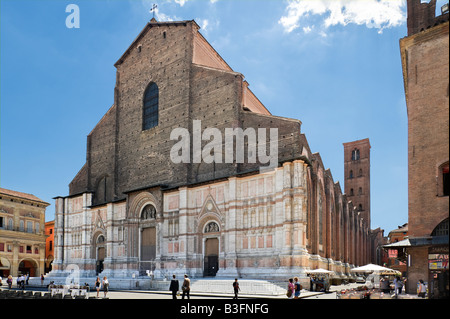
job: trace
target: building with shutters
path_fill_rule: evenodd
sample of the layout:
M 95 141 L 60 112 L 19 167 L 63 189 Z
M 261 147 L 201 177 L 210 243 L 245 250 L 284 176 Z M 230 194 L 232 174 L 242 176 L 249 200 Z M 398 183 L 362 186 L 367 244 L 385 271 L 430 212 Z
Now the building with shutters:
M 34 195 L 7 189 L 0 187 L 0 277 L 5 278 L 10 275 L 14 277 L 21 275 L 39 276 L 44 272 L 45 250 L 45 239 L 44 228 L 46 207 L 50 205 Z

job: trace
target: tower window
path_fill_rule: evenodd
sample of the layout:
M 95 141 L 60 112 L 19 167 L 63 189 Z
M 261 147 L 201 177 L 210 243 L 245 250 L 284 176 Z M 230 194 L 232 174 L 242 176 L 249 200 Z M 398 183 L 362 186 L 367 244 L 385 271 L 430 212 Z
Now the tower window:
M 437 182 L 438 192 L 438 196 L 449 196 L 450 192 L 450 188 L 449 182 L 450 184 L 449 177 L 449 162 L 446 162 L 439 167 L 438 171 Z
M 354 149 L 352 152 L 352 161 L 359 160 L 360 158 L 360 153 L 359 149 Z
M 153 81 L 147 88 L 144 95 L 143 112 L 143 130 L 147 130 L 154 127 L 158 125 L 158 119 L 159 97 L 159 91 L 158 86 Z
M 351 180 L 353 177 L 353 170 L 350 170 L 349 177 Z

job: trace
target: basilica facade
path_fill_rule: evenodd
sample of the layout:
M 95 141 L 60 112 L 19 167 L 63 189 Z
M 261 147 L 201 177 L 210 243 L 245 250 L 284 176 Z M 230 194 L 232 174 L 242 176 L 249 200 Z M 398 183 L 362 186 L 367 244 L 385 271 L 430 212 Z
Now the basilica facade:
M 201 34 L 195 21 L 159 22 L 151 20 L 116 63 L 116 85 L 114 91 L 114 103 L 88 136 L 86 162 L 69 185 L 69 195 L 55 197 L 55 257 L 51 274 L 63 275 L 75 266 L 83 276 L 105 275 L 114 278 L 152 275 L 156 278 L 187 274 L 193 277 L 285 278 L 293 275 L 305 277 L 305 270 L 319 268 L 333 270 L 343 277 L 348 276 L 352 267 L 370 262 L 371 233 L 369 220 L 349 199 L 323 163 L 319 153 L 312 153 L 301 128 L 301 121 L 272 115 L 250 89 L 245 77 L 231 68 Z M 246 138 L 241 142 L 245 155 L 242 160 L 236 156 L 230 161 L 222 160 L 229 154 L 225 140 L 211 146 L 210 127 L 224 135 L 227 129 L 243 132 Z M 176 128 L 182 128 L 189 134 L 182 148 L 174 148 L 184 137 L 172 134 Z M 277 154 L 275 163 L 262 160 L 272 151 Z M 265 153 L 259 150 L 261 140 L 266 147 L 276 146 Z M 205 160 L 212 150 L 216 151 L 214 160 Z M 276 141 L 272 139 L 271 130 L 276 129 Z M 258 132 L 257 139 L 251 139 L 251 132 Z M 195 139 L 196 132 L 202 135 L 200 140 Z M 187 149 L 187 155 L 175 157 Z

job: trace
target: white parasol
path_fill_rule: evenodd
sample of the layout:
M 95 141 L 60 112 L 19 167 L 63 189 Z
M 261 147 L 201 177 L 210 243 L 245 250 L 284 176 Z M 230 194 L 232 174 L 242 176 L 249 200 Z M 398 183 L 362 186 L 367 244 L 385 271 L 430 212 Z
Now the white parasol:
M 402 274 L 399 271 L 385 267 L 373 264 L 369 264 L 367 265 L 351 269 L 351 272 L 360 272 L 371 273 L 373 272 L 384 275 L 398 275 Z
M 307 274 L 326 275 L 334 275 L 335 273 L 336 272 L 324 269 L 319 268 L 320 269 L 311 270 L 307 270 L 306 273 Z

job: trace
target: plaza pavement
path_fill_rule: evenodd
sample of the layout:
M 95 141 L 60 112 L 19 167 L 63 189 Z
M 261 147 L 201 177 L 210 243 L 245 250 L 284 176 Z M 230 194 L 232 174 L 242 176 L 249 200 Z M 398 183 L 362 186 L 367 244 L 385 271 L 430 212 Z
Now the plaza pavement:
M 107 299 L 131 299 L 135 300 L 144 299 L 171 299 L 172 295 L 170 291 L 154 290 L 117 290 L 111 289 L 107 294 Z M 191 292 L 190 297 L 192 299 L 232 299 L 234 296 L 230 288 L 230 292 L 224 291 L 223 293 L 199 292 Z M 288 299 L 285 295 L 244 294 L 243 294 L 239 294 L 239 299 Z M 336 292 L 345 289 L 353 289 L 363 284 L 352 283 L 344 285 L 331 286 L 329 294 L 335 295 Z M 314 292 L 304 289 L 302 289 L 300 297 L 301 299 L 325 294 L 325 292 Z M 32 286 L 27 286 L 25 290 L 28 291 L 42 292 L 47 292 L 46 287 Z M 96 298 L 97 293 L 94 289 L 89 292 L 89 298 Z M 100 291 L 98 299 L 104 299 L 104 292 Z M 2 290 L 7 290 L 5 288 L 3 285 Z M 12 289 L 17 290 L 13 285 Z M 180 295 L 177 299 L 181 299 Z

